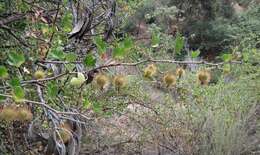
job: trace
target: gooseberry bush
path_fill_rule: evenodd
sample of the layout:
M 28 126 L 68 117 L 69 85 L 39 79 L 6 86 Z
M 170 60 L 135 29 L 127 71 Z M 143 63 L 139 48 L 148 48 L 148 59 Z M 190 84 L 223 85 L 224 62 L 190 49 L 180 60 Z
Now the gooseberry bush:
M 199 58 L 201 51 L 188 49 L 187 38 L 179 32 L 173 35 L 166 34 L 157 25 L 151 25 L 147 30 L 150 36 L 145 41 L 141 41 L 133 35 L 119 33 L 123 24 L 122 18 L 126 19 L 132 15 L 139 1 L 128 2 L 111 0 L 75 1 L 68 0 L 62 1 L 18 1 L 0 2 L 0 32 L 1 36 L 0 75 L 0 154 L 59 154 L 63 155 L 92 154 L 196 154 L 253 154 L 259 152 L 259 132 L 257 126 L 259 122 L 259 49 L 243 47 L 243 42 L 233 47 L 234 51 L 221 54 L 218 60 L 211 62 Z M 188 55 L 190 59 L 179 59 L 184 55 Z M 163 14 L 162 8 L 157 15 Z

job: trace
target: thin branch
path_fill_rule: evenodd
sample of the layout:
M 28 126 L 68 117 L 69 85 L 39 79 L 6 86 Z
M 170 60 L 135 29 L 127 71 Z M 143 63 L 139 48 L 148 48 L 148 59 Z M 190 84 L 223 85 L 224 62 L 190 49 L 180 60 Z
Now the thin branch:
M 29 11 L 25 13 L 20 14 L 22 13 L 20 13 L 14 14 L 9 16 L 5 18 L 0 20 L 0 27 L 4 27 L 2 26 L 7 25 L 9 24 L 23 19 L 27 16 L 33 15 L 34 13 L 33 11 Z M 56 10 L 47 10 L 49 11 L 45 11 L 47 12 L 42 15 L 47 16 L 49 16 L 49 14 L 53 14 L 54 13 L 52 12 Z
M 160 60 L 146 59 L 148 60 L 144 60 L 134 63 L 114 63 L 110 64 L 97 67 L 89 71 L 89 72 L 91 71 L 100 70 L 100 69 L 112 67 L 117 66 L 136 66 L 141 64 L 150 62 L 155 63 L 164 63 L 181 64 L 203 64 L 211 66 L 221 66 L 225 64 L 227 64 L 224 62 L 216 63 L 212 63 L 205 61 L 183 61 L 167 60 Z M 240 61 L 230 61 L 232 62 L 228 62 L 228 63 L 237 64 L 242 64 L 242 62 Z
M 203 64 L 211 66 L 219 66 L 223 65 L 227 63 L 236 64 L 242 64 L 242 62 L 240 61 L 222 62 L 217 63 L 213 63 L 205 61 L 183 61 L 167 60 L 163 60 L 147 59 L 148 60 L 143 60 L 138 62 L 132 63 L 117 63 L 109 64 L 97 67 L 91 70 L 98 70 L 103 68 L 107 68 L 117 66 L 136 66 L 145 63 L 149 62 L 158 63 L 164 63 L 181 64 Z M 58 61 L 44 60 L 42 61 L 38 61 L 41 63 L 58 64 L 81 64 L 84 62 L 80 61 L 74 61 L 70 62 L 66 61 Z
M 1 27 L 7 24 L 20 20 L 26 17 L 26 15 L 33 13 L 31 12 L 23 14 L 16 14 L 9 16 L 4 19 L 0 20 L 0 27 Z
M 69 72 L 65 72 L 65 73 L 60 74 L 53 77 L 51 77 L 43 79 L 33 80 L 26 81 L 22 81 L 21 84 L 33 83 L 37 83 L 49 81 L 58 79 L 59 78 L 65 76 L 63 75 L 71 74 Z
M 57 22 L 59 12 L 60 10 L 61 0 L 59 0 L 58 3 L 57 9 L 54 19 L 52 27 L 53 30 L 55 28 L 56 20 Z M 55 31 L 53 31 L 50 37 L 49 42 L 48 42 L 50 46 L 49 47 L 45 55 L 44 59 L 46 59 L 46 57 L 47 57 L 52 45 L 51 43 L 52 43 L 54 37 Z
M 80 61 L 71 61 L 73 62 L 65 61 L 59 61 L 45 60 L 40 60 L 37 62 L 41 63 L 52 64 L 79 64 L 83 63 Z
M 221 66 L 225 64 L 227 63 L 225 62 L 215 63 L 213 63 L 205 61 L 183 61 L 167 60 L 152 60 L 151 58 L 150 62 L 159 63 L 166 63 L 181 64 L 203 64 L 211 66 Z M 230 61 L 232 62 L 227 62 L 228 63 L 237 64 L 242 64 L 242 62 L 240 61 Z
M 12 32 L 14 31 L 9 27 L 5 25 L 1 25 L 1 29 L 2 28 L 5 30 L 12 36 L 21 44 L 26 47 L 29 47 L 29 44 L 28 46 L 24 39 L 20 38 L 19 37 L 15 35 L 16 34 Z
M 2 45 L 1 47 L 0 45 L 0 49 L 2 48 L 6 49 L 4 48 L 14 48 L 20 46 L 18 45 Z

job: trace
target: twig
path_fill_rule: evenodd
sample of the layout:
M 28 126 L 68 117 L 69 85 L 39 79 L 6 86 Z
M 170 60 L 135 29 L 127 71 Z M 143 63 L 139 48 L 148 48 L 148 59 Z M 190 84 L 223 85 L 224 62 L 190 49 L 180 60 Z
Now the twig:
M 54 30 L 55 26 L 58 16 L 60 9 L 61 0 L 59 0 L 58 3 L 57 9 L 54 19 L 52 27 Z M 46 57 L 47 57 L 52 45 L 53 44 L 51 44 L 54 37 L 55 31 L 53 31 L 50 37 L 49 42 L 48 42 L 50 46 L 49 47 L 47 50 L 46 54 L 45 55 L 44 59 L 46 59 Z
M 21 84 L 34 83 L 36 83 L 48 81 L 55 80 L 65 75 L 70 74 L 69 72 L 65 72 L 65 73 L 60 74 L 53 77 L 46 78 L 44 79 L 32 80 L 26 81 L 22 81 Z
M 0 46 L 0 48 L 14 48 L 20 46 L 18 45 L 4 45 Z
M 37 62 L 41 63 L 52 64 L 79 64 L 83 63 L 80 61 L 74 61 L 70 62 L 66 61 L 59 61 L 45 60 L 40 60 Z
M 9 16 L 4 19 L 0 20 L 0 27 L 2 27 L 4 25 L 17 21 L 22 19 L 26 17 L 26 15 L 33 13 L 31 12 L 27 12 L 29 13 L 20 14 L 16 14 Z
M 211 66 L 220 66 L 226 64 L 226 63 L 226 62 L 214 63 L 209 62 L 205 61 L 183 61 L 167 60 L 152 60 L 151 58 L 150 62 L 159 63 L 166 63 L 181 64 L 203 64 Z M 227 62 L 228 63 L 237 64 L 242 64 L 242 62 L 240 61 L 230 61 L 232 62 Z
M 28 46 L 24 39 L 20 38 L 14 34 L 11 28 L 5 25 L 0 25 L 2 29 L 3 28 L 5 30 L 12 36 L 21 44 L 26 47 L 29 47 L 29 44 Z
M 146 59 L 148 60 L 144 60 L 134 63 L 116 63 L 100 66 L 93 69 L 88 72 L 98 70 L 100 70 L 100 69 L 112 67 L 117 66 L 135 66 L 145 63 L 149 62 L 156 63 L 164 63 L 181 64 L 203 64 L 211 66 L 221 66 L 225 64 L 227 64 L 224 62 L 216 63 L 212 63 L 205 61 L 183 61 L 167 60 L 160 60 Z M 232 61 L 230 62 L 226 62 L 228 63 L 237 64 L 242 64 L 242 62 L 238 61 Z
M 217 63 L 213 63 L 205 61 L 183 61 L 167 60 L 163 60 L 147 59 L 148 60 L 143 60 L 138 62 L 132 63 L 116 63 L 100 66 L 93 69 L 91 70 L 98 70 L 104 68 L 112 67 L 117 66 L 136 66 L 145 63 L 149 62 L 158 63 L 164 63 L 181 64 L 203 64 L 211 66 L 219 66 L 223 65 L 227 63 L 236 64 L 242 64 L 242 62 L 240 61 L 222 62 Z M 41 63 L 61 64 L 79 64 L 84 63 L 81 61 L 75 61 L 71 62 L 65 61 L 51 61 L 45 60 L 43 61 L 38 61 Z

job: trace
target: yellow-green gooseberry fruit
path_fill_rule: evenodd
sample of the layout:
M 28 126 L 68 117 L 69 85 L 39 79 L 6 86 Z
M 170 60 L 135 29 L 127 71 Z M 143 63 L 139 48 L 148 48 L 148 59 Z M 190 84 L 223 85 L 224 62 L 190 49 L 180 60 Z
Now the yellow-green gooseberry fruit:
M 46 76 L 45 72 L 41 70 L 37 70 L 34 74 L 34 78 L 38 80 L 39 79 L 44 79 Z
M 165 83 L 167 87 L 174 86 L 176 85 L 176 78 L 174 74 L 170 73 L 166 73 L 163 78 L 163 82 Z

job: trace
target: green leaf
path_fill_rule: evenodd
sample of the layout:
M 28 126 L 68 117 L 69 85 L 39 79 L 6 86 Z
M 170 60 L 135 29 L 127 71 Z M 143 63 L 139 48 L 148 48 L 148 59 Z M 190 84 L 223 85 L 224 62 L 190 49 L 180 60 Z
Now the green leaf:
M 50 82 L 52 83 L 48 83 L 47 88 L 47 92 L 48 96 L 52 98 L 56 97 L 56 96 L 58 93 L 58 87 L 55 82 Z
M 46 36 L 50 34 L 51 34 L 52 29 L 53 28 L 48 26 L 48 25 L 41 25 L 41 28 L 40 28 L 44 36 Z
M 159 46 L 160 40 L 159 34 L 155 33 L 154 34 L 153 32 L 152 37 L 151 43 L 153 48 L 155 48 Z
M 73 72 L 76 66 L 75 64 L 65 64 L 66 69 L 71 72 Z
M 62 16 L 61 23 L 62 26 L 64 31 L 67 32 L 67 33 L 71 31 L 72 27 L 71 22 L 72 24 L 72 14 L 68 12 L 66 13 Z
M 99 54 L 101 54 L 105 52 L 107 47 L 107 45 L 105 41 L 103 41 L 103 39 L 99 36 L 100 37 L 96 37 L 94 40 L 95 45 L 96 44 L 98 51 Z
M 16 2 L 17 10 L 19 10 L 19 12 L 25 12 L 29 11 L 30 7 L 28 4 L 21 1 L 18 1 Z
M 133 46 L 133 40 L 129 37 L 128 37 L 124 39 L 123 44 L 124 48 L 129 49 L 131 49 Z
M 94 102 L 92 106 L 94 112 L 100 114 L 98 113 L 102 113 L 102 107 L 100 103 L 96 102 Z
M 13 78 L 10 80 L 8 82 L 11 87 L 15 87 L 20 86 L 20 82 L 19 78 L 15 78 L 17 77 Z
M 88 99 L 85 99 L 83 102 L 83 108 L 85 109 L 89 109 L 90 108 L 92 104 L 91 103 Z
M 24 53 L 15 52 L 11 52 L 9 53 L 8 54 L 8 58 L 9 56 L 8 63 L 13 66 L 19 67 L 25 62 L 25 58 L 23 54 Z
M 64 0 L 63 3 L 66 4 L 68 3 L 68 0 Z
M 222 60 L 225 62 L 227 62 L 231 61 L 232 57 L 232 54 L 223 54 L 222 56 Z
M 131 38 L 130 37 L 126 37 L 128 38 L 125 38 L 125 40 L 117 44 L 118 45 L 114 48 L 113 53 L 113 57 L 116 58 L 120 59 L 124 57 L 129 50 L 133 47 L 133 42 Z
M 68 53 L 67 55 L 66 53 L 65 60 L 71 62 L 78 60 L 77 59 L 77 55 L 73 53 Z
M 0 101 L 7 99 L 6 98 L 5 96 L 1 96 L 1 93 L 0 96 Z
M 175 40 L 175 51 L 178 55 L 180 53 L 184 46 L 184 37 L 183 37 L 179 34 L 178 34 Z
M 111 117 L 113 115 L 112 111 L 108 111 L 103 114 L 107 117 Z
M 200 51 L 198 50 L 196 51 L 192 51 L 191 56 L 192 58 L 196 58 L 200 55 Z
M 53 49 L 52 50 L 50 53 L 50 55 L 52 58 L 61 60 L 65 58 L 65 56 L 63 52 L 62 47 L 58 46 L 60 47 L 57 47 Z
M 22 102 L 25 96 L 24 89 L 23 91 L 22 87 L 18 86 L 14 87 L 13 86 L 12 93 L 13 97 L 16 102 Z
M 224 64 L 222 70 L 223 68 L 224 73 L 229 73 L 231 70 L 231 65 L 229 64 Z
M 90 67 L 95 66 L 96 62 L 96 60 L 92 54 L 88 54 L 85 58 L 84 63 L 85 65 Z
M 124 56 L 126 52 L 125 48 L 123 48 L 119 46 L 117 47 L 115 47 L 113 51 L 113 57 L 116 58 L 120 58 L 118 59 L 123 58 L 123 56 Z
M 8 77 L 8 72 L 6 68 L 4 66 L 0 66 L 0 78 L 3 78 L 4 79 Z
M 248 62 L 249 60 L 249 53 L 245 53 L 241 54 L 243 55 L 243 61 Z

